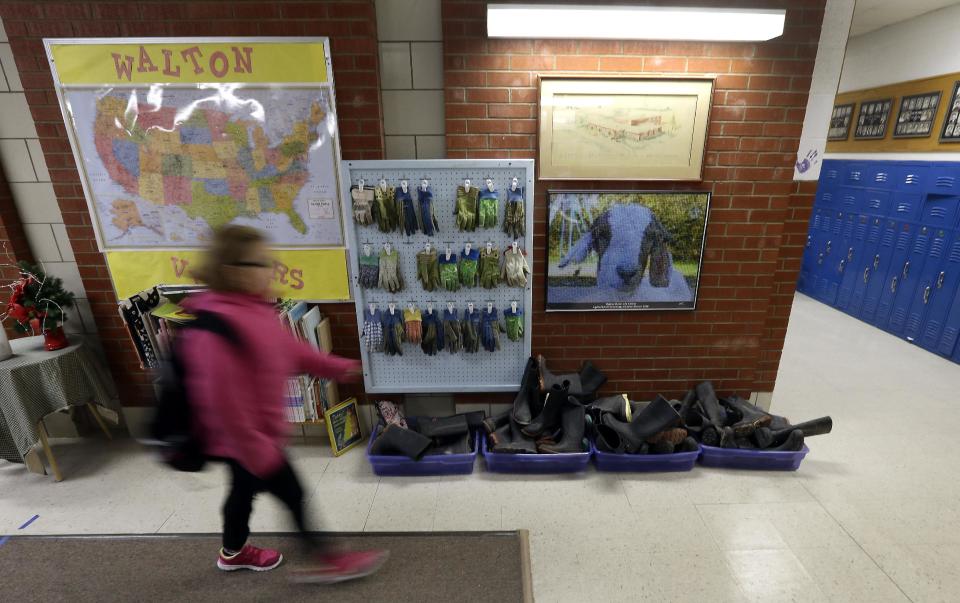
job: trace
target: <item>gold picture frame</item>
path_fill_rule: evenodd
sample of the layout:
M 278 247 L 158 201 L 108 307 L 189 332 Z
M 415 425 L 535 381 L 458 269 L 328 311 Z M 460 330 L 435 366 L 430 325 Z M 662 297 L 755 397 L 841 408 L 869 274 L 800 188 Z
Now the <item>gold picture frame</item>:
M 539 178 L 545 180 L 669 180 L 702 181 L 702 169 L 714 80 L 710 78 L 654 78 L 567 76 L 541 76 L 539 82 Z
M 356 398 L 350 398 L 325 411 L 324 417 L 332 451 L 338 457 L 351 448 L 359 444 L 363 439 L 360 423 L 357 402 Z

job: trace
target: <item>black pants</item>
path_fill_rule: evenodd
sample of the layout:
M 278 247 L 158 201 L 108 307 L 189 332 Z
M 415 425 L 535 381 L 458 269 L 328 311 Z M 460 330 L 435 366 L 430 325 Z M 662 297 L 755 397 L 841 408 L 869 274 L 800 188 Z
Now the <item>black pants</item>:
M 267 492 L 277 497 L 291 512 L 302 543 L 313 552 L 321 551 L 324 546 L 322 540 L 308 529 L 309 523 L 304 503 L 304 493 L 299 480 L 289 462 L 285 461 L 282 467 L 269 477 L 264 479 L 253 475 L 234 460 L 226 460 L 231 472 L 231 488 L 223 508 L 224 523 L 223 536 L 223 548 L 233 551 L 239 551 L 245 544 L 249 535 L 249 521 L 255 496 L 261 492 Z

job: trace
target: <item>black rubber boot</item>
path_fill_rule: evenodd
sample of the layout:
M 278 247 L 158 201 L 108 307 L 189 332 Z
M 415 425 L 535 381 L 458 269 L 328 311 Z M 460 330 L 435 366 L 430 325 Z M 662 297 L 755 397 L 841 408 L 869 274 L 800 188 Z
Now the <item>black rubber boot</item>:
M 391 424 L 378 436 L 371 447 L 370 454 L 375 455 L 402 455 L 414 460 L 419 460 L 433 443 L 431 439 L 417 432 Z
M 568 404 L 563 410 L 562 417 L 562 438 L 554 444 L 547 444 L 540 446 L 540 451 L 548 454 L 563 453 L 575 453 L 584 452 L 583 439 L 585 427 L 585 408 L 575 399 L 571 399 Z
M 522 428 L 523 434 L 535 439 L 545 432 L 552 432 L 559 428 L 562 410 L 568 402 L 568 382 L 553 384 L 545 402 L 542 412 L 526 426 Z
M 599 451 L 620 454 L 625 452 L 623 441 L 617 431 L 607 425 L 598 424 L 596 427 L 596 446 Z
M 463 435 L 469 433 L 469 427 L 466 416 L 461 414 L 448 417 L 419 417 L 417 423 L 419 433 L 430 438 L 444 438 Z
M 738 418 L 732 425 L 737 437 L 748 437 L 758 428 L 768 426 L 772 420 L 772 416 L 749 402 L 735 395 L 720 401 L 722 405 L 733 411 Z
M 679 444 L 687 437 L 688 433 L 683 427 L 673 427 L 659 432 L 647 438 L 646 442 L 652 445 L 664 441 L 668 441 L 675 446 Z
M 511 411 L 506 411 L 501 414 L 483 419 L 482 426 L 487 434 L 491 434 L 495 432 L 510 421 L 511 415 Z
M 673 454 L 675 451 L 675 446 L 672 442 L 665 440 L 650 445 L 649 454 Z
M 712 383 L 708 380 L 699 384 L 696 388 L 697 397 L 708 421 L 715 428 L 719 431 L 726 423 L 725 411 L 721 406 L 714 390 Z
M 679 425 L 682 421 L 680 416 L 670 403 L 661 396 L 657 396 L 653 401 L 637 414 L 633 418 L 630 424 L 630 430 L 634 438 L 642 442 L 653 435 L 672 427 Z
M 676 448 L 675 452 L 692 452 L 697 451 L 699 447 L 698 443 L 694 437 L 689 436 Z
M 826 434 L 832 432 L 832 417 L 826 416 L 796 425 L 792 425 L 784 429 L 774 430 L 767 428 L 758 429 L 755 433 L 754 437 L 758 447 L 763 448 L 775 447 L 783 444 L 794 430 L 799 430 L 803 432 L 804 438 L 812 436 Z
M 522 427 L 517 421 L 510 420 L 511 436 L 511 440 L 510 445 L 515 453 L 533 454 L 537 453 L 537 447 L 535 442 L 523 434 Z
M 720 441 L 719 443 L 721 448 L 738 448 L 738 446 L 735 433 L 733 428 L 728 426 L 729 427 L 723 427 L 720 431 Z
M 464 454 L 468 454 L 472 451 L 469 431 L 465 433 L 453 436 L 439 438 L 435 440 L 434 445 L 426 452 L 426 456 L 441 455 Z
M 691 389 L 686 392 L 677 410 L 685 422 L 687 417 L 697 400 L 696 391 Z
M 522 425 L 526 425 L 530 423 L 534 415 L 533 411 L 534 401 L 538 394 L 539 387 L 538 380 L 538 367 L 537 360 L 532 357 L 528 359 L 521 381 L 520 389 L 514 401 L 512 415 L 514 420 Z
M 578 374 L 579 376 L 582 390 L 578 397 L 582 400 L 591 399 L 595 398 L 597 392 L 607 381 L 607 376 L 603 373 L 590 361 L 584 361 Z
M 599 418 L 602 413 L 608 413 L 613 414 L 615 418 L 625 422 L 630 422 L 632 415 L 632 409 L 628 399 L 624 393 L 623 395 L 611 396 L 598 399 L 587 405 L 587 410 L 595 420 L 599 423 Z
M 804 445 L 804 432 L 798 429 L 794 429 L 789 434 L 783 443 L 769 448 L 766 450 L 787 451 L 800 451 Z
M 538 358 L 539 374 L 539 383 L 540 391 L 544 393 L 550 393 L 555 385 L 559 385 L 564 386 L 567 391 L 567 395 L 573 395 L 577 396 L 582 395 L 582 387 L 579 374 L 575 373 L 556 375 L 549 371 L 546 366 L 546 359 L 541 354 Z M 566 394 L 563 399 L 566 400 Z

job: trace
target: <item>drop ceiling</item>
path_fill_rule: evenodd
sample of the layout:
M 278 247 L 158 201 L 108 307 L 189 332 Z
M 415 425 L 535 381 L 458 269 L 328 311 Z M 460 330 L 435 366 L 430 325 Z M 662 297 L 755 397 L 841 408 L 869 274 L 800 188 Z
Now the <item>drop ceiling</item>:
M 958 0 L 857 0 L 856 2 L 850 36 L 860 35 L 946 7 L 959 4 Z

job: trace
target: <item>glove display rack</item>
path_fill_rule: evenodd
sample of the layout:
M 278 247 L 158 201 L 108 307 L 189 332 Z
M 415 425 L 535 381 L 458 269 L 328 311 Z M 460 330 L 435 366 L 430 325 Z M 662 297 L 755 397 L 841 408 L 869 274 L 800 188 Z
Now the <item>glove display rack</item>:
M 349 267 L 359 329 L 365 388 L 368 393 L 516 392 L 520 387 L 522 373 L 531 352 L 531 319 L 532 301 L 534 160 L 408 160 L 342 161 L 341 170 L 345 230 L 347 234 Z M 481 322 L 474 345 L 463 339 L 453 353 L 446 337 L 444 348 L 430 356 L 419 343 L 430 332 L 442 333 L 451 303 L 461 324 L 471 303 Z M 404 341 L 395 354 L 392 324 L 395 319 L 403 326 Z M 451 260 L 463 258 L 466 245 L 471 245 L 465 271 L 459 262 L 456 281 L 452 276 Z M 488 249 L 497 253 L 498 278 L 492 277 Z M 482 337 L 493 316 L 497 322 L 496 338 Z M 379 273 L 385 265 L 390 273 L 395 261 L 400 274 Z M 517 219 L 517 203 L 523 203 L 522 219 Z M 421 319 L 414 324 L 404 323 L 404 317 Z M 380 320 L 371 320 L 371 303 Z M 518 274 L 518 266 L 527 270 L 526 278 Z M 453 252 L 449 261 L 445 255 L 448 247 Z M 465 181 L 470 180 L 470 189 L 464 193 Z M 395 318 L 388 318 L 392 304 Z M 436 321 L 429 314 L 431 304 Z M 513 307 L 522 315 L 513 316 Z M 426 183 L 430 194 L 421 189 Z

